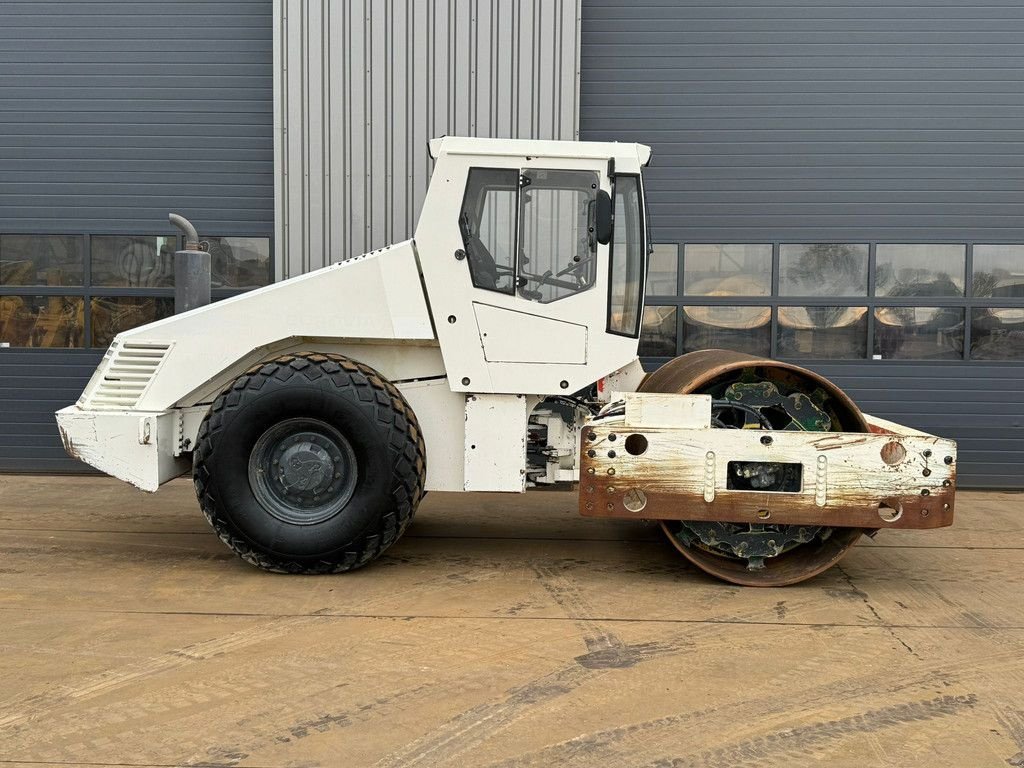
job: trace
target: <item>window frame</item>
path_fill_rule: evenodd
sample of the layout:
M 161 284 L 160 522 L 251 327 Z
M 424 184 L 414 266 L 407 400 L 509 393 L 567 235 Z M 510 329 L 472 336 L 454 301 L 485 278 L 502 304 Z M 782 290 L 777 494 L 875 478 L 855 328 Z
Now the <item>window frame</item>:
M 974 305 L 965 311 L 970 313 L 970 317 L 965 316 L 965 328 L 971 328 L 971 333 L 970 341 L 972 350 L 975 345 L 973 330 L 976 316 L 979 312 L 983 312 L 987 310 L 1015 310 L 1024 312 L 1024 305 L 1019 304 L 1015 306 L 1008 306 L 1004 305 L 998 306 L 985 306 Z M 1024 355 L 1018 358 L 1008 357 L 974 357 L 972 354 L 968 360 L 983 363 L 1000 365 L 1017 363 L 1024 364 Z
M 612 236 L 608 243 L 608 286 L 606 300 L 606 334 L 639 340 L 642 331 L 644 310 L 646 306 L 646 275 L 648 258 L 646 208 L 641 173 L 619 173 L 611 176 L 612 224 Z M 633 332 L 628 333 L 612 329 L 612 294 L 614 286 L 613 274 L 615 253 L 616 212 L 616 201 L 617 183 L 620 178 L 632 178 L 636 180 L 638 215 L 638 223 L 640 234 L 640 273 L 637 315 Z
M 799 242 L 782 241 L 772 244 L 773 271 L 777 271 L 777 279 L 773 280 L 771 298 L 787 300 L 802 298 L 823 298 L 827 296 L 833 296 L 838 299 L 866 299 L 870 297 L 873 284 L 873 271 L 872 253 L 874 246 L 872 242 L 860 241 Z M 792 247 L 806 247 L 815 245 L 848 246 L 864 249 L 864 276 L 863 291 L 859 293 L 847 294 L 815 294 L 807 295 L 796 291 L 782 293 L 783 272 L 783 250 Z
M 49 237 L 72 238 L 77 239 L 81 257 L 80 267 L 82 271 L 82 276 L 80 282 L 59 286 L 46 286 L 34 283 L 22 284 L 5 284 L 0 281 L 0 288 L 8 287 L 13 288 L 21 287 L 26 289 L 35 288 L 57 288 L 66 290 L 69 295 L 87 285 L 89 275 L 85 272 L 88 262 L 88 237 L 82 233 L 54 232 L 39 232 L 1 231 L 0 236 L 0 259 L 2 259 L 4 253 L 3 246 L 3 239 L 7 237 L 34 237 L 45 238 Z M 0 260 L 1 269 L 4 262 Z
M 772 309 L 771 358 L 800 363 L 829 365 L 852 364 L 917 366 L 952 365 L 979 365 L 1024 366 L 1024 360 L 980 359 L 971 357 L 973 313 L 975 309 L 996 308 L 1024 308 L 1024 297 L 974 297 L 974 250 L 976 246 L 1024 246 L 1024 239 L 987 238 L 981 239 L 934 238 L 926 240 L 849 238 L 810 240 L 796 237 L 776 240 L 730 238 L 729 242 L 737 244 L 772 244 L 773 291 L 770 296 L 746 296 L 714 297 L 684 294 L 682 275 L 685 265 L 685 247 L 689 244 L 719 244 L 724 241 L 701 238 L 673 240 L 665 238 L 658 242 L 675 244 L 679 247 L 677 268 L 680 275 L 675 295 L 647 297 L 645 306 L 724 305 L 770 305 Z M 897 306 L 944 307 L 960 308 L 964 310 L 963 354 L 959 357 L 942 359 L 874 359 L 875 327 L 875 310 Z M 966 246 L 964 295 L 954 296 L 891 297 L 876 295 L 876 249 L 878 245 L 957 245 Z M 868 244 L 868 288 L 865 296 L 815 296 L 779 295 L 780 249 L 784 245 L 819 244 Z M 867 308 L 868 325 L 865 343 L 866 357 L 825 358 L 779 355 L 779 308 L 790 306 L 846 306 Z M 670 358 L 644 357 L 649 363 L 662 362 Z M 683 349 L 682 327 L 680 324 L 677 350 Z
M 584 287 L 546 301 L 542 299 L 526 299 L 541 305 L 550 305 L 586 293 L 595 287 L 599 281 L 599 268 L 598 249 L 600 245 L 593 236 L 593 232 L 587 232 L 588 241 L 593 238 L 592 254 L 591 282 Z M 532 258 L 533 254 L 526 253 L 526 249 L 524 233 L 526 222 L 523 216 L 523 204 L 520 198 L 517 207 L 517 241 L 515 250 L 516 256 L 516 297 L 525 298 L 520 292 L 518 282 L 521 278 L 518 259 L 523 254 Z M 538 171 L 572 174 L 585 174 L 595 176 L 596 183 L 592 189 L 594 193 L 593 200 L 596 204 L 597 193 L 599 193 L 600 171 L 593 169 L 541 168 L 520 168 L 521 179 L 526 178 L 525 173 Z M 575 192 L 582 191 L 578 188 L 568 187 L 542 187 L 538 189 Z M 533 184 L 520 181 L 520 191 L 529 188 Z
M 888 293 L 878 294 L 878 247 L 894 248 L 919 246 L 923 248 L 933 246 L 952 246 L 962 248 L 962 266 L 963 272 L 960 276 L 962 284 L 959 293 L 951 293 L 936 295 L 931 298 L 954 299 L 967 299 L 967 280 L 966 273 L 969 267 L 968 256 L 968 250 L 973 248 L 965 242 L 925 242 L 921 243 L 911 242 L 877 241 L 873 243 L 874 258 L 870 261 L 870 273 L 869 278 L 870 290 L 869 294 L 871 298 L 896 301 L 908 299 L 912 302 L 921 299 L 928 299 L 928 296 L 906 295 Z
M 762 248 L 767 247 L 767 251 L 764 255 L 768 256 L 767 264 L 768 268 L 766 292 L 757 294 L 746 294 L 747 296 L 767 299 L 773 297 L 777 288 L 775 272 L 776 266 L 776 254 L 771 243 L 730 240 L 730 242 L 708 243 L 689 241 L 681 245 L 682 257 L 681 261 L 682 273 L 680 279 L 682 296 L 699 298 L 708 297 L 715 297 L 715 294 L 705 293 L 686 293 L 687 280 L 686 269 L 686 250 L 691 246 L 714 245 L 720 248 L 724 246 L 758 246 Z M 728 278 L 743 276 L 744 272 L 738 270 L 728 274 Z
M 585 293 L 594 288 L 600 280 L 600 273 L 598 260 L 600 244 L 595 242 L 593 251 L 594 255 L 593 281 L 585 287 L 562 296 L 558 296 L 549 300 L 533 299 L 521 296 L 519 282 L 522 278 L 520 259 L 525 249 L 524 238 L 524 224 L 522 191 L 527 185 L 523 183 L 524 173 L 531 171 L 550 171 L 571 174 L 592 174 L 600 181 L 601 172 L 597 169 L 575 168 L 519 168 L 484 166 L 473 165 L 468 168 L 459 211 L 457 225 L 470 278 L 473 288 L 487 291 L 537 304 L 548 306 Z M 517 174 L 513 251 L 513 279 L 511 289 L 507 291 L 478 284 L 474 270 L 461 220 L 469 198 L 471 177 L 474 171 L 490 171 Z M 549 189 L 576 191 L 570 187 L 550 187 Z M 481 187 L 485 193 L 488 187 Z
M 519 273 L 519 245 L 521 237 L 521 213 L 522 169 L 505 167 L 479 166 L 471 166 L 468 170 L 461 203 L 459 208 L 457 224 L 468 268 L 472 286 L 478 289 L 509 296 L 516 297 Z M 515 174 L 517 178 L 515 190 L 515 221 L 513 226 L 512 261 L 512 283 L 508 291 L 497 288 L 491 288 L 478 284 L 461 220 L 469 198 L 472 176 L 475 171 L 488 171 Z M 490 187 L 481 187 L 481 193 L 485 195 Z
M 83 283 L 76 286 L 44 286 L 0 285 L 0 296 L 70 296 L 84 299 L 83 345 L 79 347 L 12 347 L 0 349 L 0 356 L 8 350 L 33 354 L 59 353 L 94 354 L 108 347 L 91 347 L 92 331 L 91 303 L 94 298 L 140 297 L 174 298 L 175 290 L 173 286 L 154 288 L 93 285 L 91 273 L 92 259 L 92 240 L 93 236 L 152 237 L 172 237 L 175 251 L 183 249 L 182 236 L 178 233 L 157 232 L 139 229 L 132 231 L 111 232 L 106 230 L 83 232 L 66 231 L 55 227 L 35 230 L 3 230 L 0 234 L 19 235 L 42 235 L 77 236 L 83 238 Z M 208 235 L 212 237 L 237 237 L 262 238 L 268 240 L 270 256 L 268 260 L 267 286 L 276 283 L 276 264 L 275 237 L 273 232 L 242 233 L 229 231 Z M 219 288 L 211 290 L 211 301 L 216 301 L 249 292 L 258 288 Z

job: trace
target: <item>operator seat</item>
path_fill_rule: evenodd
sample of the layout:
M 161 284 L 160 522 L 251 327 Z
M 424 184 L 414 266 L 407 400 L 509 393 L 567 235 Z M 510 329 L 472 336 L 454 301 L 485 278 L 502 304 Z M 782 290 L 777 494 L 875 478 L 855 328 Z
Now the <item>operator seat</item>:
M 492 255 L 474 231 L 468 213 L 464 212 L 460 218 L 460 224 L 474 283 L 478 287 L 497 291 L 498 271 L 496 262 Z

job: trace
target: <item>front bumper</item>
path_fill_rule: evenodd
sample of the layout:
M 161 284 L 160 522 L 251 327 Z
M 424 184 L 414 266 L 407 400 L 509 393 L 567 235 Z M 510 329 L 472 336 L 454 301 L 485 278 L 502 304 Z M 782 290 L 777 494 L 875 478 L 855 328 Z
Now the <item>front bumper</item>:
M 188 471 L 190 467 L 189 455 L 180 455 L 181 415 L 178 411 L 155 412 L 82 410 L 77 404 L 58 411 L 56 415 L 59 430 L 67 453 L 105 473 L 129 483 L 145 491 L 156 491 L 161 484 Z

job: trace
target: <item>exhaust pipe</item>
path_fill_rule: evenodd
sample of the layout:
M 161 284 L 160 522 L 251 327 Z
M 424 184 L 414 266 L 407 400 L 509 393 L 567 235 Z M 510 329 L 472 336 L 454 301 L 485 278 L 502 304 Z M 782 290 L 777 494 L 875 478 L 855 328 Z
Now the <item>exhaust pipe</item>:
M 180 230 L 184 238 L 184 249 L 175 253 L 175 315 L 195 308 L 208 305 L 211 300 L 211 257 L 209 253 L 201 249 L 197 230 L 189 220 L 177 213 L 170 213 L 168 217 L 169 222 Z
M 185 240 L 184 247 L 186 251 L 199 251 L 199 237 L 196 229 L 188 219 L 176 213 L 170 213 L 168 217 L 170 223 L 180 230 L 184 236 Z

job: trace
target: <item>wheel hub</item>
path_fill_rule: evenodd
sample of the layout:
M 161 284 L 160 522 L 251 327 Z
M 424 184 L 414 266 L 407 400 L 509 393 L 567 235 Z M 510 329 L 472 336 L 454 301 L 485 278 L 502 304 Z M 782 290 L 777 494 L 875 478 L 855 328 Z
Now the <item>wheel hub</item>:
M 354 451 L 345 437 L 331 425 L 316 419 L 289 419 L 269 428 L 257 441 L 250 455 L 249 466 L 250 487 L 257 499 L 271 515 L 284 522 L 301 525 L 318 524 L 337 514 L 351 498 L 357 479 L 357 467 Z
M 274 479 L 286 494 L 293 493 L 305 500 L 314 500 L 329 488 L 334 479 L 335 465 L 330 452 L 331 446 L 324 446 L 325 439 L 312 433 L 304 432 L 278 445 L 274 453 L 275 457 L 272 463 L 277 470 Z

